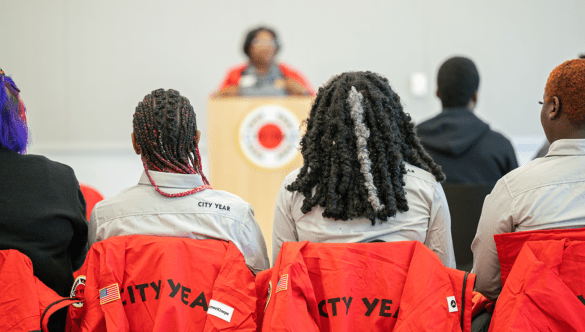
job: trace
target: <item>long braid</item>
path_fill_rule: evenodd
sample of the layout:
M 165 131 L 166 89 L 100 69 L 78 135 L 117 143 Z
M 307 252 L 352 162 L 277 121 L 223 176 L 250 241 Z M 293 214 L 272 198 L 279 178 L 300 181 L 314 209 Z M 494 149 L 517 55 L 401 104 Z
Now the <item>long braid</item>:
M 341 220 L 360 217 L 369 218 L 374 225 L 376 219 L 383 222 L 401 212 L 408 211 L 408 205 L 404 190 L 406 173 L 405 162 L 431 172 L 439 182 L 445 179 L 444 174 L 422 147 L 417 137 L 410 116 L 404 112 L 399 97 L 391 88 L 386 78 L 370 72 L 343 73 L 334 77 L 320 88 L 307 121 L 307 130 L 301 141 L 301 153 L 304 159 L 304 164 L 295 180 L 286 189 L 300 192 L 305 196 L 301 209 L 302 213 L 307 213 L 316 205 L 324 207 L 323 216 Z
M 192 194 L 207 189 L 211 189 L 209 182 L 202 171 L 201 158 L 196 140 L 197 130 L 195 114 L 188 100 L 180 95 L 178 91 L 159 89 L 144 97 L 143 101 L 138 104 L 134 116 L 133 125 L 134 135 L 142 157 L 143 165 L 150 182 L 160 194 L 169 197 L 180 197 Z M 186 174 L 200 174 L 205 185 L 191 190 L 175 194 L 164 193 L 153 181 L 148 170 L 164 172 Z

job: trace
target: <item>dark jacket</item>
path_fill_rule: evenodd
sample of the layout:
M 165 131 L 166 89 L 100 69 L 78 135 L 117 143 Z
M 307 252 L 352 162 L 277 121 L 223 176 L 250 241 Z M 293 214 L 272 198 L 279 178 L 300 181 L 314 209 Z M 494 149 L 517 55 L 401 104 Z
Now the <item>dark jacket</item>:
M 510 171 L 518 167 L 514 150 L 509 140 L 502 135 L 491 130 L 488 124 L 482 121 L 466 108 L 453 108 L 444 110 L 435 117 L 417 125 L 417 134 L 421 139 L 421 143 L 437 164 L 441 166 L 447 177 L 446 183 L 478 183 L 493 184 Z
M 85 202 L 73 171 L 70 167 L 50 160 L 42 156 L 32 155 L 22 155 L 4 148 L 0 146 L 0 250 L 15 249 L 27 255 L 32 261 L 35 276 L 61 296 L 68 297 L 73 283 L 73 271 L 80 268 L 87 252 L 87 238 L 88 226 L 85 217 Z

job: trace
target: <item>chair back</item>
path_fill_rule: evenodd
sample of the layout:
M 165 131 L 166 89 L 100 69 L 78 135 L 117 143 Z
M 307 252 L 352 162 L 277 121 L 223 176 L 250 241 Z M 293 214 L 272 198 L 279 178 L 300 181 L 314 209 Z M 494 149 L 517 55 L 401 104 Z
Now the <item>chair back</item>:
M 443 266 L 437 255 L 418 241 L 408 241 L 377 243 L 312 243 L 304 242 L 284 242 L 273 268 L 259 273 L 256 279 L 258 301 L 257 310 L 261 331 L 426 331 L 430 330 L 445 331 L 469 331 L 471 324 L 471 302 L 475 275 Z
M 244 258 L 235 245 L 227 241 L 139 235 L 113 237 L 93 244 L 81 269 L 79 278 L 84 277 L 82 292 L 85 302 L 69 309 L 69 331 L 190 331 L 233 329 L 237 327 L 250 332 L 257 328 L 254 319 L 256 302 L 254 276 L 245 264 Z
M 471 245 L 475 236 L 483 205 L 485 198 L 493 189 L 494 184 L 442 184 L 448 202 L 451 219 L 451 228 L 457 269 L 467 271 L 471 271 L 473 264 L 473 254 L 471 250 Z

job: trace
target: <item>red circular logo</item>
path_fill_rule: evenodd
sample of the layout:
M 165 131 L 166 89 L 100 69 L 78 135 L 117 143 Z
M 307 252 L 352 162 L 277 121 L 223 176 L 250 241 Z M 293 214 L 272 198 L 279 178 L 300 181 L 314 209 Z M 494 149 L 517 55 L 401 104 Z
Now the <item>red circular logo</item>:
M 273 123 L 269 123 L 262 126 L 258 132 L 258 141 L 264 148 L 268 149 L 272 149 L 280 145 L 283 140 L 283 133 L 279 126 Z

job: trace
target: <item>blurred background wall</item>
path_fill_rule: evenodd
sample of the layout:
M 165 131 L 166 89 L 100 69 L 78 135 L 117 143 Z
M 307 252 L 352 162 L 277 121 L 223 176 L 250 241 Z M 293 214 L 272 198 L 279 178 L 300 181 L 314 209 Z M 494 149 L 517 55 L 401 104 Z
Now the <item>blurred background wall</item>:
M 136 183 L 143 166 L 131 148 L 130 137 L 133 110 L 144 95 L 157 88 L 174 88 L 189 98 L 196 110 L 199 129 L 204 133 L 201 144 L 205 167 L 207 160 L 206 103 L 209 94 L 216 89 L 229 66 L 246 61 L 241 49 L 245 32 L 261 23 L 275 28 L 283 45 L 278 58 L 300 69 L 317 88 L 332 75 L 349 70 L 370 70 L 386 75 L 402 99 L 406 109 L 417 123 L 440 111 L 440 101 L 435 97 L 437 68 L 451 55 L 466 55 L 475 61 L 481 76 L 477 115 L 513 141 L 521 164 L 527 163 L 545 139 L 539 121 L 539 106 L 547 76 L 556 65 L 585 52 L 585 1 L 579 0 L 478 0 L 474 1 L 454 0 L 363 0 L 359 1 L 331 0 L 237 0 L 215 1 L 179 0 L 158 1 L 152 0 L 1 0 L 0 5 L 0 65 L 19 85 L 27 108 L 32 141 L 29 151 L 72 165 L 80 181 L 93 185 L 108 197 Z M 427 79 L 427 92 L 417 96 L 412 92 L 411 83 L 414 74 Z

